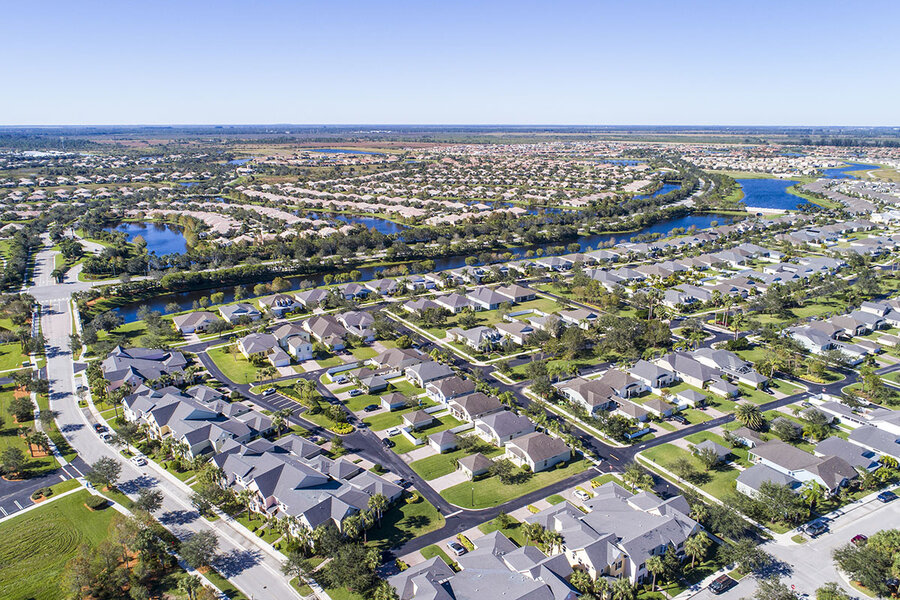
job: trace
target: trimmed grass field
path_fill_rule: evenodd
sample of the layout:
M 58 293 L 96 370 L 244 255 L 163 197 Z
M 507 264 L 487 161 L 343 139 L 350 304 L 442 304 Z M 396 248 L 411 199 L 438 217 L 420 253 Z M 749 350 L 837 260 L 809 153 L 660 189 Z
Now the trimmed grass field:
M 402 499 L 398 504 L 383 515 L 381 527 L 376 524 L 368 533 L 368 543 L 384 550 L 399 546 L 410 540 L 429 532 L 443 527 L 445 520 L 435 507 L 426 500 L 420 497 L 418 501 L 407 505 Z
M 523 483 L 509 485 L 501 483 L 498 477 L 488 477 L 472 482 L 465 482 L 443 490 L 441 494 L 447 501 L 462 508 L 479 509 L 495 506 L 557 482 L 582 472 L 591 466 L 587 460 L 582 459 L 573 461 L 561 468 L 554 468 L 550 470 L 534 474 Z
M 88 544 L 95 547 L 108 537 L 106 533 L 115 510 L 109 507 L 98 511 L 90 511 L 83 505 L 90 494 L 85 490 L 49 503 L 30 512 L 0 524 L 0 597 L 9 600 L 61 600 L 68 597 L 65 587 L 61 585 L 67 563 L 75 554 L 79 545 Z
M 739 469 L 726 465 L 721 465 L 714 469 L 707 471 L 699 460 L 689 452 L 672 444 L 665 444 L 644 451 L 643 456 L 655 463 L 669 470 L 676 459 L 683 457 L 690 461 L 695 469 L 705 481 L 692 482 L 699 488 L 717 498 L 723 501 L 735 488 L 735 481 L 740 473 Z
M 28 431 L 34 427 L 34 422 L 33 418 L 18 424 L 7 410 L 15 397 L 14 385 L 7 385 L 0 388 L 0 417 L 2 417 L 2 425 L 0 425 L 0 453 L 7 448 L 12 447 L 19 448 L 25 454 L 25 474 L 29 477 L 42 474 L 56 469 L 59 465 L 52 455 L 33 457 L 24 438 L 18 435 L 18 428 L 24 428 Z M 54 423 L 52 427 L 48 427 L 48 435 L 52 436 L 54 440 L 59 439 L 63 441 Z M 66 443 L 59 450 L 72 456 L 71 450 Z
M 470 453 L 463 450 L 456 450 L 449 452 L 439 454 L 415 461 L 410 463 L 410 467 L 426 481 L 434 479 L 451 473 L 456 470 L 456 461 Z M 490 452 L 485 453 L 485 456 L 492 458 L 503 453 L 503 449 L 496 448 Z
M 256 381 L 257 370 L 243 355 L 235 350 L 234 354 L 230 351 L 234 346 L 210 349 L 206 352 L 223 373 L 232 381 L 236 383 L 251 383 Z
M 22 362 L 30 362 L 29 356 L 23 355 L 21 345 L 17 342 L 0 344 L 0 371 L 12 370 L 22 368 Z

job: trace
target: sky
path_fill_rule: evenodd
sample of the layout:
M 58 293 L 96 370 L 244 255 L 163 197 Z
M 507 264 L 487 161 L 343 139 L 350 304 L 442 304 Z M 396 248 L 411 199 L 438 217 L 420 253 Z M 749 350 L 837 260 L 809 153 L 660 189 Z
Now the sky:
M 0 71 L 0 125 L 101 124 L 393 124 L 776 125 L 900 125 L 900 1 L 769 0 L 565 1 L 384 1 L 374 0 L 264 1 L 197 0 L 134 2 L 53 1 L 4 3 Z

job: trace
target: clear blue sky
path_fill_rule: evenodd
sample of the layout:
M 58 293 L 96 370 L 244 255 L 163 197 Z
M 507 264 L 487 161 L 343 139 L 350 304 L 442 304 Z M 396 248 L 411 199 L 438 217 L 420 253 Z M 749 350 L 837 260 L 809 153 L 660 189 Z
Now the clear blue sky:
M 276 123 L 605 124 L 900 125 L 900 1 L 853 2 L 777 0 L 537 2 L 513 1 L 233 1 L 66 2 L 8 2 L 3 8 L 1 124 Z

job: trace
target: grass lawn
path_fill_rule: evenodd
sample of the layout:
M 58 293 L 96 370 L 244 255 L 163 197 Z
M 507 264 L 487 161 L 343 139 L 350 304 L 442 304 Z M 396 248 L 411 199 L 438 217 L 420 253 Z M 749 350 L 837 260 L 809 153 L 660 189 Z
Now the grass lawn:
M 410 467 L 425 480 L 431 480 L 451 473 L 456 470 L 456 461 L 470 453 L 463 450 L 457 450 L 424 458 L 410 463 Z M 495 448 L 494 450 L 485 454 L 487 457 L 492 458 L 503 453 L 503 449 L 499 448 Z
M 426 500 L 420 497 L 418 501 L 409 505 L 402 500 L 383 515 L 381 527 L 376 524 L 368 533 L 368 543 L 384 550 L 399 546 L 410 540 L 429 532 L 443 527 L 445 520 L 435 507 Z
M 496 519 L 478 525 L 478 529 L 484 534 L 488 534 L 493 532 L 499 530 L 510 539 L 517 543 L 520 547 L 527 545 L 526 539 L 522 530 L 522 523 L 515 520 L 514 518 L 510 517 L 511 523 L 508 527 L 501 529 Z M 562 502 L 562 496 L 557 496 Z
M 425 390 L 409 382 L 404 378 L 399 378 L 388 381 L 390 385 L 389 390 L 404 394 L 408 397 L 415 397 L 423 394 Z
M 679 413 L 686 418 L 687 418 L 690 424 L 695 424 L 702 423 L 708 421 L 712 419 L 709 415 L 704 412 L 693 408 L 689 408 L 684 410 Z
M 127 346 L 135 346 L 139 345 L 139 339 L 148 332 L 144 321 L 134 321 L 126 323 L 108 333 L 101 330 L 97 332 L 97 340 L 101 341 L 114 339 L 118 340 L 120 344 Z
M 464 423 L 448 413 L 441 416 L 436 416 L 432 425 L 412 432 L 414 436 L 420 439 L 425 439 L 429 436 L 439 432 L 459 426 Z
M 752 388 L 742 384 L 738 384 L 740 392 L 739 399 L 749 401 L 755 404 L 760 405 L 777 400 L 774 396 L 763 391 Z
M 455 563 L 446 553 L 446 552 L 437 545 L 433 544 L 422 549 L 420 554 L 427 560 L 439 555 L 448 565 L 454 565 Z
M 441 494 L 447 501 L 463 508 L 478 509 L 495 506 L 557 482 L 582 472 L 591 466 L 585 459 L 572 461 L 563 467 L 534 474 L 526 481 L 522 483 L 508 485 L 501 483 L 498 477 L 487 477 L 474 482 L 465 482 L 443 490 Z
M 236 383 L 250 383 L 256 381 L 257 369 L 243 355 L 238 352 L 233 354 L 229 351 L 233 346 L 209 349 L 207 353 L 223 373 L 232 381 Z
M 663 444 L 663 445 L 644 451 L 642 455 L 651 461 L 665 468 L 670 469 L 675 460 L 681 457 L 687 458 L 694 467 L 698 474 L 698 481 L 693 482 L 697 487 L 723 501 L 726 496 L 735 490 L 735 481 L 740 472 L 733 467 L 726 465 L 721 465 L 716 469 L 705 470 L 702 464 L 697 458 L 687 451 L 671 444 Z
M 111 507 L 92 512 L 82 505 L 90 494 L 85 490 L 49 503 L 20 516 L 0 524 L 0 597 L 7 599 L 61 600 L 69 597 L 63 585 L 58 584 L 63 580 L 66 564 L 75 554 L 79 545 L 88 544 L 95 547 L 108 537 L 107 531 L 112 517 L 115 512 Z
M 57 447 L 58 451 L 62 454 L 67 461 L 72 461 L 78 455 L 71 447 L 60 432 L 55 419 L 44 426 L 44 430 Z M 49 413 L 49 397 L 45 394 L 37 394 L 37 402 L 41 413 Z M 57 461 L 52 461 L 55 467 Z
M 432 401 L 425 399 L 420 407 L 411 407 L 396 411 L 379 413 L 362 419 L 373 431 L 379 431 L 393 427 L 401 426 L 402 421 L 402 415 L 409 412 L 432 406 L 436 403 Z M 431 430 L 430 433 L 433 433 L 438 430 Z
M 376 356 L 377 356 L 378 352 L 374 348 L 368 347 L 360 347 L 358 348 L 354 348 L 350 350 L 351 354 L 358 360 L 367 360 Z
M 546 498 L 547 502 L 548 502 L 552 505 L 556 505 L 565 501 L 565 500 L 561 495 L 557 494 L 554 494 Z
M 394 443 L 396 445 L 390 449 L 394 452 L 399 455 L 405 454 L 421 447 L 413 445 L 404 435 L 399 434 L 390 438 Z
M 0 371 L 3 371 L 22 368 L 22 362 L 30 362 L 29 356 L 23 354 L 21 346 L 18 342 L 12 342 L 10 343 L 0 344 Z
M 32 457 L 25 439 L 17 434 L 19 428 L 31 429 L 34 425 L 33 418 L 18 424 L 8 411 L 9 405 L 14 399 L 14 385 L 7 385 L 0 388 L 0 417 L 2 417 L 2 425 L 0 425 L 0 453 L 10 447 L 20 448 L 25 456 L 24 474 L 29 477 L 42 474 L 57 468 L 58 464 L 52 455 L 37 457 Z M 66 443 L 60 450 L 71 454 L 71 450 Z

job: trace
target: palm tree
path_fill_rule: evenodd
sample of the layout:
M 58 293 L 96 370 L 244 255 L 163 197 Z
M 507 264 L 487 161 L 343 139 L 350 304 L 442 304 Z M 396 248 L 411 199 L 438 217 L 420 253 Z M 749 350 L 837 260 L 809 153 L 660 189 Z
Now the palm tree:
M 547 546 L 549 552 L 552 554 L 554 549 L 558 547 L 561 552 L 564 541 L 562 534 L 557 531 L 547 531 L 543 534 L 542 539 L 543 543 Z
M 372 600 L 399 600 L 399 597 L 395 589 L 386 581 L 382 580 L 375 589 L 372 596 Z
M 736 419 L 742 424 L 750 429 L 758 431 L 763 428 L 765 421 L 758 406 L 751 403 L 743 402 L 736 405 L 734 414 Z
M 369 498 L 367 505 L 369 509 L 373 510 L 377 519 L 379 527 L 381 526 L 381 520 L 384 510 L 388 508 L 389 503 L 386 497 L 382 494 L 375 494 Z
M 825 491 L 822 485 L 813 480 L 811 480 L 804 483 L 801 493 L 802 498 L 807 502 L 808 506 L 809 512 L 812 513 L 817 503 L 825 499 Z
M 684 550 L 687 555 L 691 557 L 691 567 L 693 570 L 696 560 L 705 556 L 710 541 L 705 532 L 701 531 L 685 540 Z
M 364 539 L 364 543 L 367 543 L 367 534 L 368 530 L 374 525 L 375 521 L 374 517 L 371 511 L 365 510 L 360 513 L 361 524 L 362 526 L 362 531 Z
M 361 517 L 357 514 L 353 514 L 346 517 L 341 524 L 341 528 L 346 537 L 352 540 L 354 540 L 359 537 L 362 527 Z
M 637 462 L 632 462 L 627 465 L 623 474 L 623 481 L 630 487 L 632 492 L 635 492 L 638 487 L 646 486 L 648 476 Z
M 538 523 L 526 523 L 522 526 L 524 535 L 526 540 L 535 543 L 539 540 L 541 540 L 544 534 L 544 527 Z
M 590 593 L 593 587 L 593 582 L 590 576 L 586 572 L 579 570 L 575 570 L 570 577 L 570 583 L 579 591 L 583 593 Z
M 593 588 L 593 592 L 599 600 L 607 600 L 611 593 L 612 589 L 609 582 L 606 578 L 600 577 L 594 580 Z
M 627 579 L 619 577 L 612 585 L 611 590 L 611 596 L 612 600 L 634 600 L 636 596 L 634 587 L 631 582 Z
M 248 513 L 248 520 L 252 520 L 251 502 L 252 503 L 254 496 L 253 491 L 248 488 L 244 488 L 237 493 L 236 497 L 239 503 L 244 506 Z
M 190 575 L 183 575 L 178 583 L 178 589 L 186 594 L 190 600 L 194 600 L 196 597 L 196 592 L 201 588 L 201 581 L 199 577 Z
M 646 570 L 652 574 L 652 590 L 656 591 L 656 583 L 658 575 L 664 572 L 665 565 L 661 556 L 654 555 L 646 560 Z
M 285 408 L 277 411 L 273 414 L 272 421 L 272 426 L 276 433 L 278 437 L 287 426 L 288 420 L 292 414 L 292 410 L 289 408 Z

